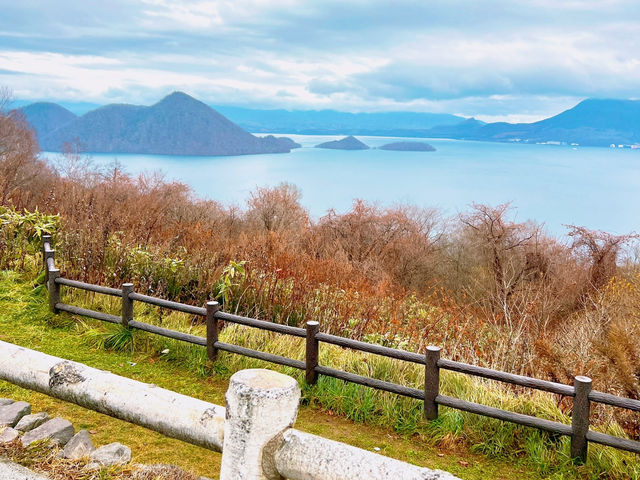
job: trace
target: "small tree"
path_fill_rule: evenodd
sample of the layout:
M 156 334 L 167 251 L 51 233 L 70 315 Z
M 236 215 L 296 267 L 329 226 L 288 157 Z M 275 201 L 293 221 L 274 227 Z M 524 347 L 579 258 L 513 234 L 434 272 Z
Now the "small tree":
M 247 202 L 249 208 L 246 215 L 249 222 L 260 229 L 270 232 L 299 229 L 307 225 L 309 221 L 308 213 L 304 207 L 300 204 L 301 192 L 295 185 L 284 182 L 275 187 L 260 187 L 250 194 L 250 198 Z
M 442 235 L 442 224 L 438 210 L 432 209 L 423 209 L 407 206 L 400 206 L 384 209 L 360 200 L 355 200 L 351 210 L 343 215 L 331 210 L 320 220 L 315 231 L 319 240 L 318 250 L 321 256 L 335 258 L 337 255 L 361 271 L 366 272 L 369 277 L 378 281 L 390 278 L 398 285 L 408 288 L 422 289 L 433 276 L 434 253 Z
M 83 147 L 77 139 L 71 142 L 64 142 L 62 146 L 62 154 L 53 160 L 54 167 L 59 174 L 74 183 L 82 186 L 89 187 L 95 185 L 101 178 L 99 170 L 97 169 L 91 156 L 87 155 L 83 153 Z
M 536 249 L 536 239 L 539 233 L 538 228 L 527 224 L 508 221 L 506 215 L 510 207 L 508 203 L 494 207 L 478 204 L 473 204 L 473 213 L 461 216 L 461 222 L 467 227 L 472 245 L 484 260 L 489 268 L 492 277 L 491 288 L 493 292 L 491 302 L 493 306 L 505 311 L 508 307 L 509 300 L 524 279 L 531 275 L 543 275 L 547 267 L 541 252 Z
M 27 190 L 31 190 L 32 194 L 42 186 L 38 185 L 46 169 L 45 163 L 38 159 L 39 150 L 35 134 L 26 121 L 23 114 L 16 110 L 9 110 L 11 103 L 11 94 L 7 88 L 0 88 L 0 204 L 19 204 L 21 196 L 25 195 Z
M 638 238 L 638 235 L 634 233 L 623 235 L 614 235 L 601 231 L 592 230 L 579 226 L 568 225 L 569 232 L 568 235 L 573 238 L 572 248 L 585 253 L 589 262 L 589 283 L 585 289 L 584 294 L 588 294 L 590 291 L 597 290 L 605 285 L 615 276 L 618 267 L 617 263 L 619 254 L 622 247 L 631 240 Z

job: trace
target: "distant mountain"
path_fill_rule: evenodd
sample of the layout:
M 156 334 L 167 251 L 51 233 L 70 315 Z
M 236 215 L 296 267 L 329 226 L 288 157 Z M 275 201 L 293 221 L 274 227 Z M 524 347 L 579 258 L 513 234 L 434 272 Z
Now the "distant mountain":
M 216 106 L 215 108 L 234 122 L 251 132 L 283 132 L 295 134 L 358 135 L 415 136 L 421 136 L 425 130 L 438 125 L 452 125 L 464 121 L 463 117 L 447 114 L 411 112 L 351 113 L 331 110 L 263 110 L 224 106 Z
M 219 106 L 221 113 L 183 93 L 175 92 L 151 107 L 128 105 L 107 105 L 77 117 L 67 109 L 53 103 L 34 103 L 21 109 L 36 131 L 42 150 L 59 151 L 64 142 L 79 139 L 87 151 L 119 153 L 154 153 L 180 155 L 230 155 L 287 152 L 299 146 L 291 140 L 270 136 L 259 138 L 246 131 L 338 135 L 380 135 L 385 136 L 462 139 L 486 141 L 533 143 L 561 143 L 599 146 L 640 144 L 640 101 L 632 100 L 588 99 L 557 115 L 537 122 L 513 124 L 504 122 L 486 124 L 473 118 L 467 119 L 455 115 L 405 112 L 375 113 L 348 113 L 329 110 L 317 111 L 258 110 Z M 322 148 L 340 148 L 354 141 L 349 139 L 345 143 Z
M 365 144 L 359 140 L 352 136 L 348 136 L 344 138 L 339 140 L 330 141 L 316 145 L 316 148 L 334 149 L 343 150 L 365 150 L 370 148 Z
M 37 102 L 19 109 L 36 132 L 39 139 L 61 126 L 69 123 L 77 118 L 75 114 L 63 107 L 54 103 L 44 102 Z
M 410 151 L 431 152 L 436 150 L 433 146 L 425 142 L 409 141 L 401 141 L 397 142 L 394 142 L 380 146 L 379 149 L 383 150 L 398 151 Z
M 536 143 L 574 143 L 590 146 L 607 146 L 611 144 L 623 144 L 628 145 L 640 143 L 640 101 L 627 100 L 587 99 L 572 108 L 552 117 L 533 123 L 510 124 L 504 122 L 488 124 L 469 132 L 464 138 L 488 141 L 502 141 Z M 452 132 L 446 138 L 463 138 L 457 131 Z
M 234 155 L 268 153 L 285 153 L 299 146 L 291 140 L 269 136 L 265 138 L 256 137 L 235 124 L 205 104 L 181 92 L 175 92 L 150 107 L 121 104 L 108 105 L 91 111 L 80 117 L 74 118 L 56 128 L 44 131 L 38 136 L 41 150 L 60 151 L 65 142 L 78 141 L 87 152 L 164 154 L 173 155 Z M 29 106 L 23 109 L 29 121 L 33 122 L 28 112 Z
M 462 139 L 475 137 L 482 128 L 487 124 L 474 118 L 470 118 L 453 125 L 442 125 L 434 127 L 424 132 L 425 136 L 431 138 L 453 138 Z

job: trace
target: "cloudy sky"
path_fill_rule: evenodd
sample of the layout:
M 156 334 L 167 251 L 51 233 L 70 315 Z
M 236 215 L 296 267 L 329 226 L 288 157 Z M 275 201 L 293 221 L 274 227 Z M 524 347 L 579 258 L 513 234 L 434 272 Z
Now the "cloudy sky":
M 183 90 L 208 103 L 263 108 L 315 109 L 325 108 L 353 111 L 411 110 L 454 113 L 489 120 L 533 120 L 560 112 L 587 97 L 634 98 L 640 96 L 640 2 L 636 0 L 445 0 L 439 1 L 317 0 L 238 0 L 198 1 L 148 0 L 70 1 L 0 0 L 0 85 L 11 87 L 17 99 L 71 102 L 151 104 L 174 90 Z

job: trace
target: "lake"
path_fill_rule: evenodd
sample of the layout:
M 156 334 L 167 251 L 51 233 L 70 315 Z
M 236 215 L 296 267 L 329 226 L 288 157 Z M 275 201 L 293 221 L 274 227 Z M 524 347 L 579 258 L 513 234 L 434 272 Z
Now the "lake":
M 119 154 L 91 154 L 98 163 L 107 163 L 117 158 L 129 173 L 162 170 L 168 178 L 188 183 L 200 196 L 224 202 L 242 205 L 256 186 L 272 186 L 285 181 L 297 185 L 303 193 L 302 202 L 316 219 L 332 207 L 341 213 L 348 210 L 356 197 L 384 206 L 403 202 L 426 207 L 439 207 L 447 216 L 466 211 L 473 202 L 493 205 L 512 202 L 516 221 L 532 219 L 545 224 L 551 234 L 565 233 L 564 224 L 574 224 L 615 233 L 640 232 L 640 150 L 544 145 L 511 144 L 435 139 L 426 139 L 438 150 L 434 152 L 399 152 L 379 150 L 351 151 L 316 149 L 314 145 L 339 137 L 283 134 L 304 145 L 288 154 L 272 154 L 224 157 L 207 157 Z M 380 146 L 398 138 L 369 137 L 357 137 L 372 147 Z

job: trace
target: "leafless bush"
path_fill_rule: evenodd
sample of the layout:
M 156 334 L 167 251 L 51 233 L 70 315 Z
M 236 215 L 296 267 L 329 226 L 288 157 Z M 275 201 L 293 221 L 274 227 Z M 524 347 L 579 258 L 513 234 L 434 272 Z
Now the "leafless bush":
M 44 180 L 48 173 L 46 165 L 38 159 L 39 150 L 35 135 L 20 112 L 15 110 L 8 110 L 11 103 L 10 91 L 5 88 L 0 91 L 0 205 L 12 204 L 20 206 L 28 202 L 37 192 L 41 192 L 45 189 Z
M 269 232 L 294 231 L 306 227 L 309 221 L 307 211 L 300 205 L 301 193 L 297 186 L 287 183 L 282 183 L 275 188 L 259 187 L 250 194 L 246 215 L 249 223 L 257 228 Z

